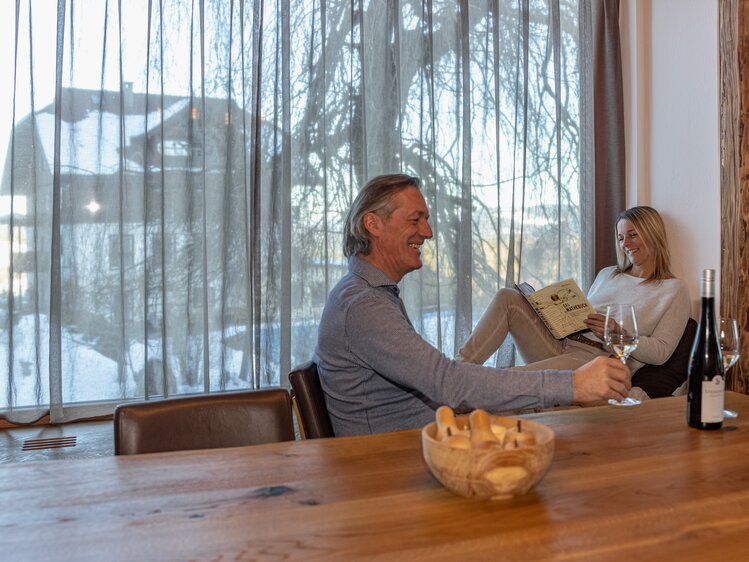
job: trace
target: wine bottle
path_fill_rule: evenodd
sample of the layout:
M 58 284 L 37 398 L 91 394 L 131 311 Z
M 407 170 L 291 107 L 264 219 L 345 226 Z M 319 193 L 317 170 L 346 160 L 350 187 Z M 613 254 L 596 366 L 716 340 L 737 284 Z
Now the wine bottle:
M 690 427 L 706 430 L 722 428 L 725 384 L 724 370 L 716 325 L 715 308 L 715 269 L 706 269 L 702 271 L 701 284 L 701 312 L 699 324 L 691 351 L 688 368 L 687 422 Z

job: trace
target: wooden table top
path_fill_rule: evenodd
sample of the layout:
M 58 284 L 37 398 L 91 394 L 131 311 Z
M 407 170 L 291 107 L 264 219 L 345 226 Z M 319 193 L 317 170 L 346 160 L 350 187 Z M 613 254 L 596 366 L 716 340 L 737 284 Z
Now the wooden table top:
M 522 497 L 499 501 L 466 499 L 452 494 L 433 479 L 422 459 L 419 430 L 364 437 L 327 439 L 238 448 L 78 460 L 32 462 L 0 466 L 0 558 L 4 560 L 357 560 L 361 559 L 390 560 L 749 560 L 749 396 L 728 392 L 725 405 L 740 414 L 715 433 L 687 428 L 684 397 L 657 399 L 632 408 L 601 407 L 576 409 L 528 416 L 551 426 L 556 432 L 556 453 L 548 474 L 534 489 Z

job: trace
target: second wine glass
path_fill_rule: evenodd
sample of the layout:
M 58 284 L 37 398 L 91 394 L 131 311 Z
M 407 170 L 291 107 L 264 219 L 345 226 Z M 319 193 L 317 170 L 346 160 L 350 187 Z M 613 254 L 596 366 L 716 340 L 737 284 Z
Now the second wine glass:
M 610 350 L 626 365 L 627 358 L 637 347 L 639 340 L 639 334 L 634 306 L 630 304 L 614 304 L 607 306 L 604 333 L 604 339 Z M 607 402 L 612 405 L 623 406 L 631 406 L 640 404 L 640 400 L 631 397 L 627 397 L 620 401 L 611 399 Z
M 721 318 L 719 328 L 719 341 L 721 349 L 724 367 L 725 372 L 739 360 L 739 337 L 737 321 L 732 318 Z
M 740 350 L 738 325 L 736 319 L 724 317 L 720 319 L 719 328 L 719 340 L 724 368 L 724 376 L 728 384 L 728 370 L 738 361 Z M 723 409 L 724 417 L 729 418 L 735 418 L 739 415 L 733 410 Z

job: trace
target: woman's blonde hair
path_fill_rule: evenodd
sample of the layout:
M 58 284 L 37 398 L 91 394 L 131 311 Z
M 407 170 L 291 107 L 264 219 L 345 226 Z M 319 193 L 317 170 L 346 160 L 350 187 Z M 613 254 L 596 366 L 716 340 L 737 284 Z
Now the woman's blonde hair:
M 665 226 L 660 215 L 654 208 L 647 206 L 636 206 L 619 213 L 614 228 L 617 258 L 617 268 L 616 273 L 625 273 L 631 269 L 633 265 L 619 243 L 618 226 L 619 222 L 626 219 L 631 222 L 653 259 L 654 267 L 652 275 L 645 282 L 655 282 L 674 277 L 670 269 L 670 252 L 668 246 Z

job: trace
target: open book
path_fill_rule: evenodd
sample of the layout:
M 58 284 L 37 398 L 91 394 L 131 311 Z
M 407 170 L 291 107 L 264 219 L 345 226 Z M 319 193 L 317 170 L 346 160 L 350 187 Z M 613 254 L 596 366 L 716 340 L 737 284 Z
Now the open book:
M 582 291 L 572 278 L 552 284 L 537 291 L 526 282 L 515 286 L 523 294 L 556 339 L 562 339 L 574 333 L 589 330 L 583 322 L 588 315 L 596 312 Z

